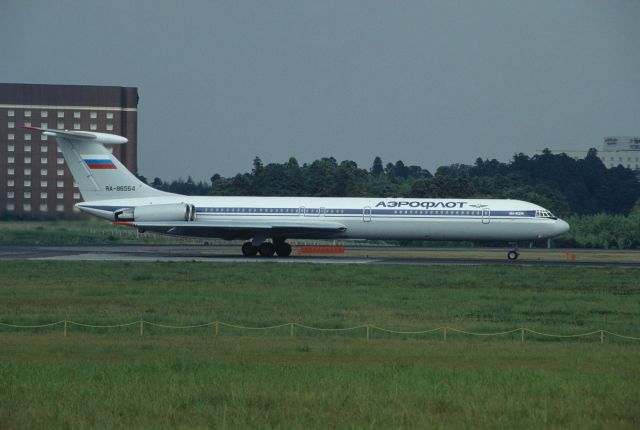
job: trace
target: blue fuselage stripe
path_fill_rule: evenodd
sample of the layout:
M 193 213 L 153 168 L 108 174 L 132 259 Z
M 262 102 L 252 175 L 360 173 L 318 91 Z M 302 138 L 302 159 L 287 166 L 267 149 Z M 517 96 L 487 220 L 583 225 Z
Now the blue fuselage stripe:
M 476 210 L 432 210 L 410 209 L 352 209 L 314 208 L 304 208 L 304 216 L 406 216 L 441 217 L 445 216 L 456 217 L 483 217 L 535 218 L 536 211 L 526 211 L 510 210 L 506 211 Z M 235 214 L 240 215 L 275 215 L 301 216 L 301 208 L 271 208 L 249 207 L 199 207 L 195 211 L 200 214 L 221 215 Z

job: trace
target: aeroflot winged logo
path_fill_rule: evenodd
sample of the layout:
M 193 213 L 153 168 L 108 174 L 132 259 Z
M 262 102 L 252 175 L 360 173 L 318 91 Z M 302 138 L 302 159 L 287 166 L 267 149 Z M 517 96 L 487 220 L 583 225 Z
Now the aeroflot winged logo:
M 82 156 L 83 160 L 91 170 L 98 169 L 116 169 L 116 166 L 108 155 L 90 155 L 88 156 Z
M 429 209 L 434 208 L 464 208 L 467 202 L 463 201 L 404 201 L 397 201 L 393 200 L 391 201 L 382 201 L 378 202 L 375 206 L 377 208 L 381 207 L 392 208 L 401 208 L 405 207 L 414 208 L 418 208 L 420 207 Z

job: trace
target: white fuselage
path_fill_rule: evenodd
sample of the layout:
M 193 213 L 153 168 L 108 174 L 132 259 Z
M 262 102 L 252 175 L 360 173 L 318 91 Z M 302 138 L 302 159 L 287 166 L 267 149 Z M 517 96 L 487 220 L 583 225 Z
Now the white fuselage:
M 395 198 L 329 198 L 295 197 L 203 197 L 171 195 L 167 196 L 82 202 L 77 205 L 80 209 L 106 219 L 114 220 L 114 212 L 122 208 L 173 203 L 183 203 L 195 205 L 196 212 L 195 224 L 221 220 L 229 222 L 252 221 L 288 222 L 297 221 L 330 221 L 340 223 L 346 227 L 345 231 L 323 234 L 317 233 L 291 232 L 285 238 L 323 238 L 413 240 L 523 241 L 554 237 L 568 231 L 569 227 L 567 223 L 552 216 L 540 206 L 519 200 L 469 199 L 460 198 L 442 199 Z M 197 234 L 202 237 L 242 238 L 216 236 Z

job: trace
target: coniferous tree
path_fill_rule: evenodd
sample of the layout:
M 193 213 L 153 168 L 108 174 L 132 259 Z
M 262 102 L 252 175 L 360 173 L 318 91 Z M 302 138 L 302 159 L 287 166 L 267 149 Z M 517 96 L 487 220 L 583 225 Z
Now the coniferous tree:
M 380 176 L 384 173 L 384 169 L 382 161 L 380 157 L 377 155 L 374 159 L 373 164 L 371 170 L 371 174 L 376 177 Z

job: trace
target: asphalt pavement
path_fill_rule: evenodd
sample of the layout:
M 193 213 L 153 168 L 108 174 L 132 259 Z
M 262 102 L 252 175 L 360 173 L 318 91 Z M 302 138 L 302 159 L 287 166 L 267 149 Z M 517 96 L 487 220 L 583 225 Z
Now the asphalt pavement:
M 618 251 L 606 250 L 607 259 L 599 258 L 604 251 L 592 250 L 554 250 L 557 257 L 549 258 L 548 250 L 530 249 L 521 249 L 521 258 L 515 261 L 506 260 L 506 249 L 480 248 L 467 249 L 451 248 L 415 248 L 367 246 L 347 247 L 344 254 L 334 255 L 293 255 L 285 258 L 279 257 L 242 257 L 238 245 L 115 245 L 69 246 L 0 245 L 0 260 L 45 260 L 70 261 L 183 262 L 237 263 L 256 262 L 326 264 L 370 264 L 423 265 L 491 265 L 609 267 L 613 266 L 635 268 L 640 268 L 640 252 L 637 256 L 627 251 Z M 566 257 L 576 253 L 580 257 L 574 261 Z M 504 251 L 505 258 L 495 258 L 502 253 L 496 251 Z M 544 259 L 535 257 L 545 254 Z M 471 258 L 469 252 L 474 254 Z

